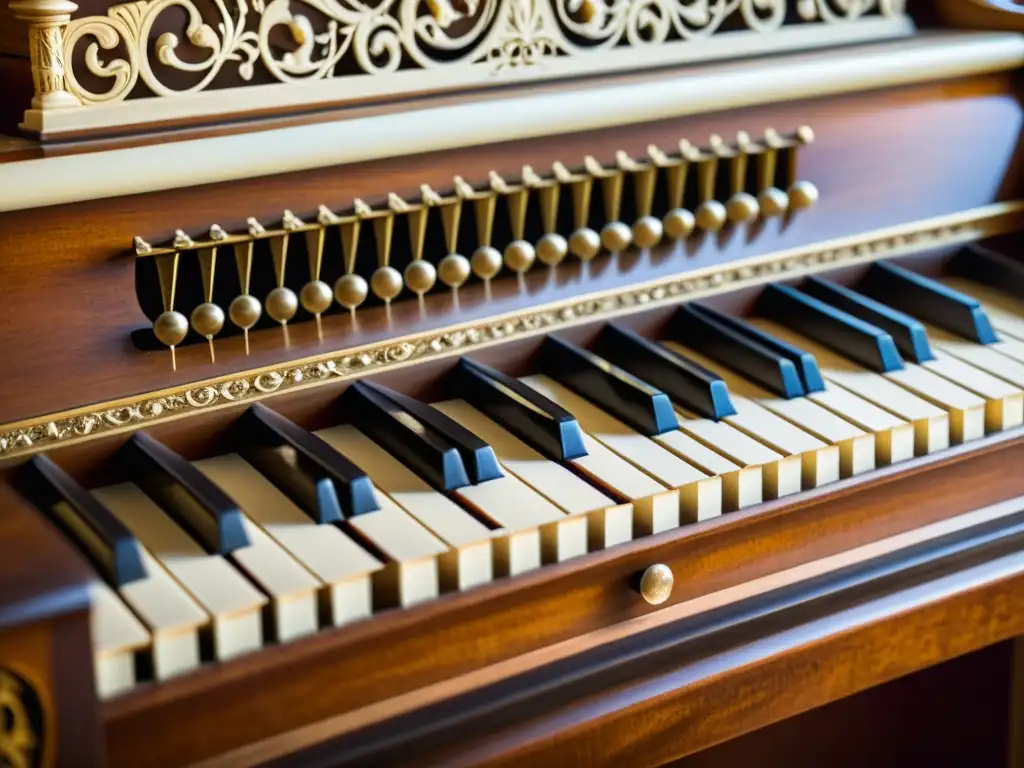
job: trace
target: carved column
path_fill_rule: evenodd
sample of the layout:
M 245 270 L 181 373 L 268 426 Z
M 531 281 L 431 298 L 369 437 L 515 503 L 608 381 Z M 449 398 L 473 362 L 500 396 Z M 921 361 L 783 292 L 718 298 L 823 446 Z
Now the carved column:
M 81 106 L 79 100 L 66 89 L 63 47 L 63 29 L 79 6 L 69 0 L 15 0 L 8 5 L 15 17 L 29 23 L 29 47 L 34 86 L 34 97 L 30 109 L 26 114 L 24 128 L 41 132 L 47 111 Z

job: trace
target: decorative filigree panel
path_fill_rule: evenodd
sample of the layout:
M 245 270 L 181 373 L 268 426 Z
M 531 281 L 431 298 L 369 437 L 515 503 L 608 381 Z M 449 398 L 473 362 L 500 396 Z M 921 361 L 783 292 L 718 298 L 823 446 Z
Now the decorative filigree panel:
M 86 105 L 143 97 L 177 97 L 223 86 L 343 79 L 353 82 L 374 76 L 373 86 L 359 85 L 360 94 L 386 94 L 395 90 L 424 90 L 501 81 L 505 73 L 533 68 L 543 77 L 544 65 L 567 60 L 579 62 L 578 71 L 605 71 L 674 62 L 684 56 L 685 46 L 720 39 L 727 45 L 738 36 L 765 36 L 812 25 L 818 29 L 904 15 L 902 0 L 430 0 L 142 0 L 112 6 L 106 15 L 73 19 L 63 35 L 68 89 Z M 609 65 L 608 52 L 623 54 L 616 65 Z M 816 45 L 810 35 L 801 45 Z M 396 89 L 397 75 L 405 85 Z M 559 74 L 575 68 L 558 67 Z

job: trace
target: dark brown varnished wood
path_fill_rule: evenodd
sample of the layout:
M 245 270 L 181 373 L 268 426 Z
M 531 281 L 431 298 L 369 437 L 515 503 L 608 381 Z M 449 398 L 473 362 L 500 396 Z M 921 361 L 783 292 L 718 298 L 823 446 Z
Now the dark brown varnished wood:
M 1008 76 L 987 76 L 952 82 L 756 108 L 577 135 L 474 148 L 259 179 L 0 215 L 6 246 L 0 265 L 0 299 L 10 320 L 0 328 L 0 349 L 33 348 L 0 383 L 0 423 L 58 410 L 462 322 L 765 253 L 965 209 L 1010 197 L 1016 192 L 1002 173 L 1017 149 L 1022 113 Z M 553 276 L 545 269 L 530 270 L 523 289 L 513 280 L 498 280 L 489 299 L 478 285 L 462 291 L 457 310 L 446 292 L 428 295 L 422 312 L 415 301 L 397 302 L 388 317 L 382 309 L 360 311 L 357 328 L 346 314 L 324 317 L 322 342 L 313 322 L 294 325 L 286 348 L 280 329 L 260 331 L 252 336 L 252 354 L 246 358 L 240 336 L 218 341 L 216 365 L 201 344 L 178 351 L 178 371 L 173 372 L 167 352 L 140 352 L 127 341 L 130 331 L 148 324 L 133 297 L 133 258 L 125 254 L 136 234 L 156 243 L 169 238 L 177 227 L 199 234 L 215 221 L 229 231 L 243 226 L 247 215 L 274 222 L 285 206 L 305 217 L 321 203 L 343 209 L 356 195 L 377 202 L 389 191 L 412 196 L 423 182 L 445 190 L 456 172 L 476 182 L 493 169 L 514 178 L 523 163 L 546 169 L 555 159 L 575 164 L 585 152 L 609 159 L 619 149 L 641 156 L 649 143 L 671 146 L 682 136 L 701 142 L 713 131 L 729 137 L 739 130 L 758 132 L 770 124 L 782 130 L 806 122 L 816 130 L 817 141 L 801 153 L 801 174 L 819 186 L 823 197 L 817 207 L 785 224 L 775 221 L 758 228 L 689 241 L 681 248 L 665 247 L 648 256 L 597 257 L 584 281 L 577 264 L 565 262 Z M 60 380 L 62 387 L 39 385 Z
M 1024 485 L 1012 470 L 1024 456 L 1024 429 L 966 447 L 807 493 L 795 502 L 775 502 L 646 539 L 463 594 L 447 596 L 428 606 L 377 617 L 368 622 L 277 648 L 147 690 L 142 690 L 104 706 L 112 763 L 124 766 L 144 757 L 148 765 L 171 765 L 212 755 L 461 674 L 656 610 L 643 603 L 633 590 L 634 579 L 647 565 L 663 561 L 680 574 L 670 605 L 1024 493 Z M 163 725 L 173 721 L 192 735 L 188 740 L 179 739 Z M 264 698 L 250 695 L 254 687 L 275 693 Z M 324 679 L 345 680 L 345 685 L 322 685 Z M 218 711 L 215 725 L 202 713 Z M 387 718 L 386 706 L 374 716 Z
M 68 766 L 100 763 L 103 747 L 98 709 L 93 692 L 92 656 L 89 641 L 88 608 L 89 603 L 88 584 L 94 577 L 92 571 L 59 533 L 8 484 L 0 484 L 0 579 L 0 669 L 12 672 L 32 687 L 42 706 L 42 755 L 46 765 Z

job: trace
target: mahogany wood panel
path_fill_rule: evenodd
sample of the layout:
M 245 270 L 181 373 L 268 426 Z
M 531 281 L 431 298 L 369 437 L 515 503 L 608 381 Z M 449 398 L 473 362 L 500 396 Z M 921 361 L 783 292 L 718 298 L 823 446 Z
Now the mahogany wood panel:
M 1007 641 L 907 676 L 788 719 L 674 762 L 664 768 L 721 768 L 725 766 L 755 765 L 759 768 L 864 768 L 905 768 L 909 765 L 925 765 L 938 767 L 1006 768 L 1009 718 L 1009 680 L 1013 641 Z
M 539 648 L 660 609 L 647 606 L 632 589 L 636 576 L 650 564 L 663 561 L 680 574 L 671 605 L 1024 493 L 1024 482 L 1015 469 L 1024 458 L 1024 428 L 963 448 L 805 494 L 795 502 L 773 502 L 699 525 L 690 526 L 491 585 L 410 610 L 381 615 L 368 622 L 282 646 L 137 693 L 105 705 L 106 732 L 113 765 L 174 765 L 207 757 L 491 664 Z M 268 691 L 268 696 L 252 696 L 253 690 Z
M 841 698 L 1024 633 L 1024 576 L 1017 575 L 928 604 L 908 606 L 906 611 L 877 621 L 858 624 L 812 640 L 810 633 L 791 632 L 767 658 L 736 665 L 691 684 L 685 668 L 669 670 L 607 693 L 580 700 L 554 714 L 471 743 L 441 745 L 431 754 L 421 754 L 411 761 L 391 761 L 388 765 L 431 765 L 488 767 L 534 765 L 652 768 Z
M 99 711 L 93 691 L 92 657 L 89 638 L 87 585 L 95 576 L 59 534 L 7 484 L 0 484 L 0 613 L 0 668 L 13 671 L 33 687 L 42 704 L 45 765 L 69 766 L 99 763 L 100 757 Z
M 0 329 L 0 354 L 12 360 L 0 380 L 0 423 L 401 335 L 441 327 L 701 267 L 977 206 L 1018 194 L 1004 176 L 1014 157 L 1021 133 L 1022 111 L 1009 77 L 993 76 L 807 102 L 777 105 L 572 136 L 460 150 L 261 179 L 0 215 L 0 300 L 6 320 Z M 823 198 L 815 209 L 790 221 L 664 248 L 652 254 L 595 261 L 586 280 L 580 279 L 577 265 L 565 264 L 555 275 L 534 269 L 523 288 L 513 281 L 499 281 L 490 300 L 479 290 L 464 290 L 457 310 L 446 292 L 429 296 L 422 312 L 414 300 L 397 303 L 389 319 L 381 308 L 360 311 L 356 328 L 346 314 L 325 317 L 323 342 L 311 322 L 291 327 L 288 348 L 276 328 L 252 336 L 252 356 L 244 356 L 240 337 L 219 341 L 216 365 L 201 345 L 179 350 L 178 372 L 171 372 L 168 352 L 140 353 L 129 344 L 129 331 L 147 324 L 133 297 L 133 258 L 125 254 L 134 234 L 158 243 L 179 227 L 198 234 L 215 221 L 230 231 L 251 215 L 271 222 L 285 206 L 304 216 L 321 203 L 341 208 L 357 196 L 378 201 L 388 190 L 410 195 L 424 182 L 444 189 L 456 172 L 477 183 L 492 169 L 513 176 L 525 162 L 544 169 L 556 158 L 575 163 L 586 152 L 607 160 L 620 148 L 638 155 L 652 142 L 668 146 L 683 136 L 701 142 L 713 131 L 730 137 L 739 129 L 757 132 L 770 125 L 784 131 L 803 122 L 813 126 L 819 139 L 802 153 L 800 175 L 817 183 Z

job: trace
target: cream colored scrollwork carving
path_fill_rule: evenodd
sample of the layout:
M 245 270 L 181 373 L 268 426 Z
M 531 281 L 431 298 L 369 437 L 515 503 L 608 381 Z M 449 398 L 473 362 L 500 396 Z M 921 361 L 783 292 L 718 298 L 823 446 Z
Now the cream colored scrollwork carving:
M 283 82 L 379 75 L 407 76 L 410 71 L 482 67 L 494 72 L 611 49 L 683 43 L 710 38 L 724 29 L 768 34 L 783 27 L 790 6 L 805 23 L 843 24 L 871 15 L 887 17 L 902 14 L 905 0 L 268 0 L 143 0 L 113 6 L 105 15 L 72 20 L 64 36 L 64 57 L 110 85 L 104 92 L 94 92 L 70 66 L 67 75 L 69 90 L 86 104 L 122 100 L 141 82 L 154 96 L 170 97 L 204 91 L 225 68 L 234 65 L 243 80 L 252 79 L 257 60 L 273 79 Z M 158 18 L 172 7 L 187 18 L 183 32 L 164 32 L 150 40 Z M 196 76 L 188 85 L 170 86 L 158 73 L 164 69 Z M 86 45 L 84 59 L 72 56 L 79 45 Z M 292 43 L 281 44 L 281 29 Z
M 76 77 L 73 66 L 67 72 L 68 89 L 85 104 L 122 100 L 133 90 L 140 77 L 155 96 L 170 96 L 203 91 L 228 62 L 239 62 L 238 75 L 247 80 L 253 76 L 253 64 L 259 53 L 257 33 L 246 29 L 248 8 L 246 0 L 235 0 L 235 12 L 229 11 L 223 0 L 213 0 L 212 20 L 208 20 L 194 0 L 144 0 L 112 7 L 106 17 L 88 17 L 71 22 L 64 33 L 65 58 L 70 62 L 79 43 L 86 40 L 85 66 L 93 76 L 113 81 L 108 90 L 98 93 L 90 90 Z M 185 36 L 190 46 L 209 53 L 199 61 L 181 58 L 178 52 L 182 42 L 176 34 L 165 32 L 156 38 L 154 49 L 157 62 L 174 70 L 202 75 L 197 82 L 183 88 L 174 88 L 165 84 L 154 71 L 149 46 L 152 29 L 160 16 L 172 6 L 183 10 L 187 17 Z M 107 51 L 124 50 L 125 57 L 102 61 L 100 48 Z

